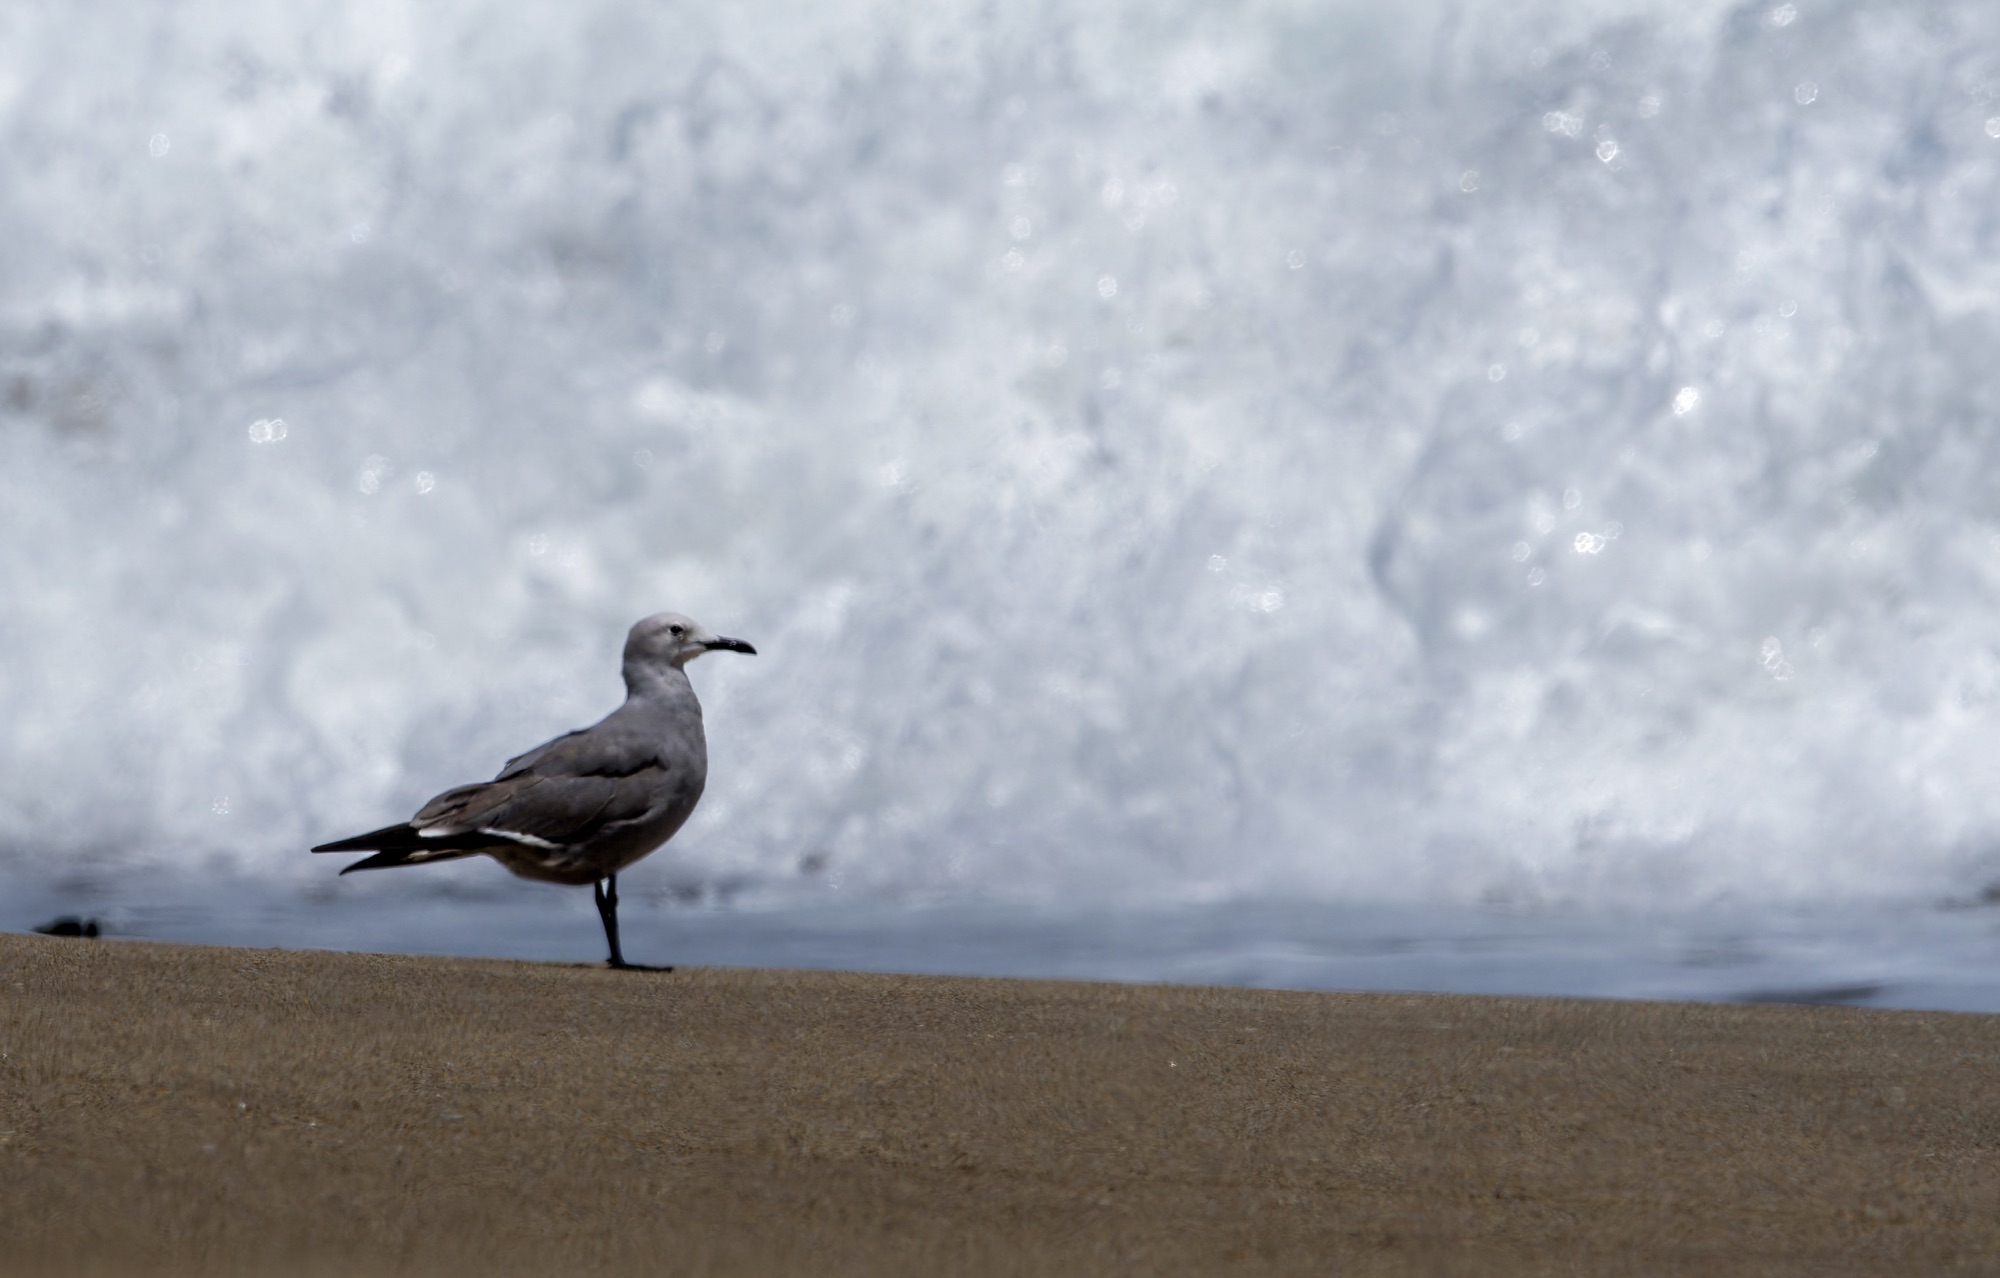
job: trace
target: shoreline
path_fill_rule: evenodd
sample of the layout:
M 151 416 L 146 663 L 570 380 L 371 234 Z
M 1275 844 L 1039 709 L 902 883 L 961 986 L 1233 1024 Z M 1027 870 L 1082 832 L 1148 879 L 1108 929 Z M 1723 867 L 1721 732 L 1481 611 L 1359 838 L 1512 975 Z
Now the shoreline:
M 1540 1273 L 1560 1270 L 1729 1273 L 1972 1272 L 2000 1256 L 2000 1017 L 1845 1008 L 1360 994 L 732 969 L 622 974 L 591 966 L 0 936 L 0 1242 L 26 1273 L 1186 1273 L 1231 1272 Z

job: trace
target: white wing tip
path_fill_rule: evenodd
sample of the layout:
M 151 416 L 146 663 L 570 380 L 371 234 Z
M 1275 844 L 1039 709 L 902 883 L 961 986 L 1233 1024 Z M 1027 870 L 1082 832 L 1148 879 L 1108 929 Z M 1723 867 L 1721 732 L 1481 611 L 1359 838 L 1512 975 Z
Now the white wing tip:
M 559 850 L 562 845 L 533 835 L 491 827 L 480 827 L 477 832 L 491 837 L 503 839 L 526 846 L 544 850 Z

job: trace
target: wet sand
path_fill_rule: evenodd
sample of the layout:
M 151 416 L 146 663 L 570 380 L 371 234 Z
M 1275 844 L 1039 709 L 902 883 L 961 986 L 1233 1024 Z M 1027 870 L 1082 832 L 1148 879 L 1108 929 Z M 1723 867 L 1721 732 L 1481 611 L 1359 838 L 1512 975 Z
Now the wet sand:
M 655 975 L 541 964 L 186 947 L 0 934 L 0 1274 L 1143 1274 L 1992 1273 L 2000 1270 L 2000 1018 L 1842 1009 L 1325 994 L 714 969 Z

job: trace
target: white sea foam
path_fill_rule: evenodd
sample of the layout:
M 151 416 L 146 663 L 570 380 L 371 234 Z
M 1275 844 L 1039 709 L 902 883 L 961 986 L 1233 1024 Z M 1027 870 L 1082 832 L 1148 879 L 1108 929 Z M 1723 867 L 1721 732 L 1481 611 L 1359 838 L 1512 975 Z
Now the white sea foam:
M 328 874 L 310 842 L 382 820 L 617 702 L 616 649 L 631 619 L 671 606 L 757 643 L 757 660 L 696 667 L 712 735 L 712 791 L 656 876 L 776 894 L 1140 901 L 1267 897 L 1649 904 L 1971 893 L 2000 871 L 2000 490 L 1999 47 L 1978 1 L 1762 9 L 1714 4 L 1332 5 L 916 6 L 327 3 L 244 16 L 237 5 L 23 7 L 0 19 L 0 237 L 0 857 L 37 882 L 133 863 L 222 868 L 283 888 Z

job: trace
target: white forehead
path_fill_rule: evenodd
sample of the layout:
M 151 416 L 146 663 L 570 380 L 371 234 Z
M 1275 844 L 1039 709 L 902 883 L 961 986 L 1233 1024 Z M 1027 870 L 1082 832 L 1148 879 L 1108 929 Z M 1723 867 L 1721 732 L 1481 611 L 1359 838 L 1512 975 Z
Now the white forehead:
M 695 631 L 701 629 L 690 617 L 674 612 L 662 612 L 645 618 L 636 623 L 632 629 L 632 635 L 649 634 L 669 631 L 677 625 L 685 631 Z

